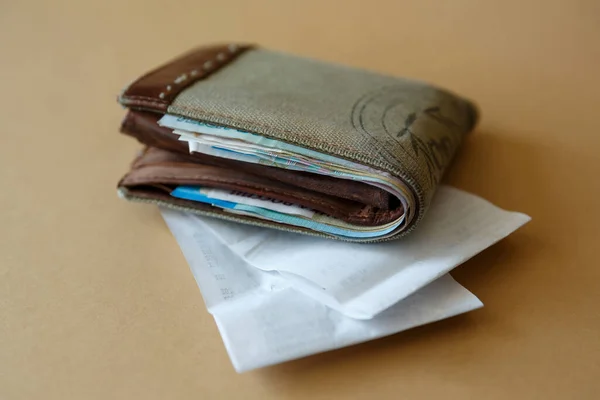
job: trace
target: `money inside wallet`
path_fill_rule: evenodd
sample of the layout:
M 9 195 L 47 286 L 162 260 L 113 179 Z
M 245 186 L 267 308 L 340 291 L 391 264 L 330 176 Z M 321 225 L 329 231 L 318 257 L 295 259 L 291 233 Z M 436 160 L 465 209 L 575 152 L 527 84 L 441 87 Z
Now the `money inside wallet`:
M 142 76 L 123 91 L 118 101 L 129 109 L 120 131 L 137 139 L 147 147 L 134 161 L 130 171 L 119 183 L 119 192 L 125 199 L 148 202 L 239 222 L 344 240 L 367 242 L 399 237 L 411 231 L 425 213 L 439 181 L 466 133 L 471 130 L 476 120 L 476 111 L 471 103 L 450 93 L 426 84 L 246 46 L 231 45 L 200 47 Z

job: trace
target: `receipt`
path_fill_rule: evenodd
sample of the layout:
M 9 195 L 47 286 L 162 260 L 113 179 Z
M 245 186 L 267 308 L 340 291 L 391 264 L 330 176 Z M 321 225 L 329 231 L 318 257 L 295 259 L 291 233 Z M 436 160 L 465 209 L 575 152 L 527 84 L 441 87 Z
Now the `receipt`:
M 505 211 L 479 197 L 451 187 L 441 186 L 438 190 L 429 211 L 416 231 L 399 240 L 372 244 L 359 244 L 328 240 L 268 229 L 246 226 L 209 219 L 203 221 L 233 251 L 254 267 L 266 271 L 277 272 L 291 283 L 295 289 L 339 312 L 356 319 L 370 319 L 451 270 L 473 256 L 511 233 L 529 221 L 530 217 L 522 213 Z
M 227 240 L 265 234 L 267 230 L 249 226 L 235 225 L 236 229 L 228 229 L 232 226 L 224 221 L 217 221 L 168 209 L 161 209 L 163 216 L 190 266 L 208 309 L 215 319 L 229 356 L 236 371 L 242 372 L 386 336 L 414 327 L 446 318 L 481 307 L 482 303 L 473 295 L 453 280 L 449 275 L 445 275 L 370 320 L 359 320 L 351 318 L 298 291 L 294 283 L 276 271 L 264 271 L 248 264 L 226 244 Z M 220 238 L 212 233 L 215 228 L 221 232 Z M 320 239 L 328 244 L 333 242 Z

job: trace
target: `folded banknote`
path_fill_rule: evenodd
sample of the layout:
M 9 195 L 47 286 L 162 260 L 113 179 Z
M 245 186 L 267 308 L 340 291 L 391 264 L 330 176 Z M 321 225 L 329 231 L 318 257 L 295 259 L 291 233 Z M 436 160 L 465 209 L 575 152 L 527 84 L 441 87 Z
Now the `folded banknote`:
M 126 88 L 119 97 L 121 104 L 130 109 L 120 129 L 149 147 L 134 161 L 131 171 L 119 182 L 119 192 L 125 199 L 148 202 L 239 222 L 343 240 L 369 242 L 398 238 L 414 229 L 425 214 L 441 178 L 465 135 L 476 123 L 477 111 L 471 102 L 449 92 L 424 83 L 276 52 L 252 46 L 219 45 L 198 48 L 142 76 Z

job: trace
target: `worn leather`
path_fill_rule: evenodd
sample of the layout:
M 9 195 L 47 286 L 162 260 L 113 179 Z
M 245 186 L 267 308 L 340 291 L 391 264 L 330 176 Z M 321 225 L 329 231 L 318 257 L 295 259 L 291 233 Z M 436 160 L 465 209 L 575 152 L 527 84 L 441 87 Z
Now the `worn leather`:
M 131 189 L 144 190 L 153 193 L 157 191 L 169 193 L 176 185 L 197 185 L 222 189 L 235 190 L 301 205 L 321 212 L 352 224 L 367 226 L 374 226 L 384 224 L 399 218 L 402 213 L 402 208 L 386 210 L 326 193 L 309 190 L 301 187 L 268 178 L 259 173 L 249 171 L 243 168 L 234 168 L 226 163 L 221 164 L 212 156 L 209 165 L 189 156 L 154 148 L 148 148 L 133 162 L 131 171 L 120 181 L 119 186 Z
M 236 58 L 245 51 L 251 48 L 251 45 L 244 45 L 231 44 L 227 45 L 215 45 L 199 47 L 145 74 L 128 86 L 121 94 L 118 99 L 120 103 L 128 107 L 149 109 L 161 112 L 166 112 L 168 106 L 184 89 L 216 72 Z

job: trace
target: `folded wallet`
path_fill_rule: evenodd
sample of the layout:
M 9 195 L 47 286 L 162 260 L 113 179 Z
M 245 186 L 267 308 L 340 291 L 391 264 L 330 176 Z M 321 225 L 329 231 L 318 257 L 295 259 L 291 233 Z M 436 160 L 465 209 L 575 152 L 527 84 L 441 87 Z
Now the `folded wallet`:
M 117 100 L 128 109 L 120 130 L 146 145 L 117 186 L 120 196 L 128 200 L 144 202 L 238 222 L 336 239 L 360 242 L 374 242 L 398 238 L 411 232 L 425 215 L 440 180 L 466 134 L 474 128 L 478 114 L 473 103 L 454 94 L 425 83 L 282 53 L 248 45 L 229 44 L 199 47 L 141 76 L 122 91 Z

